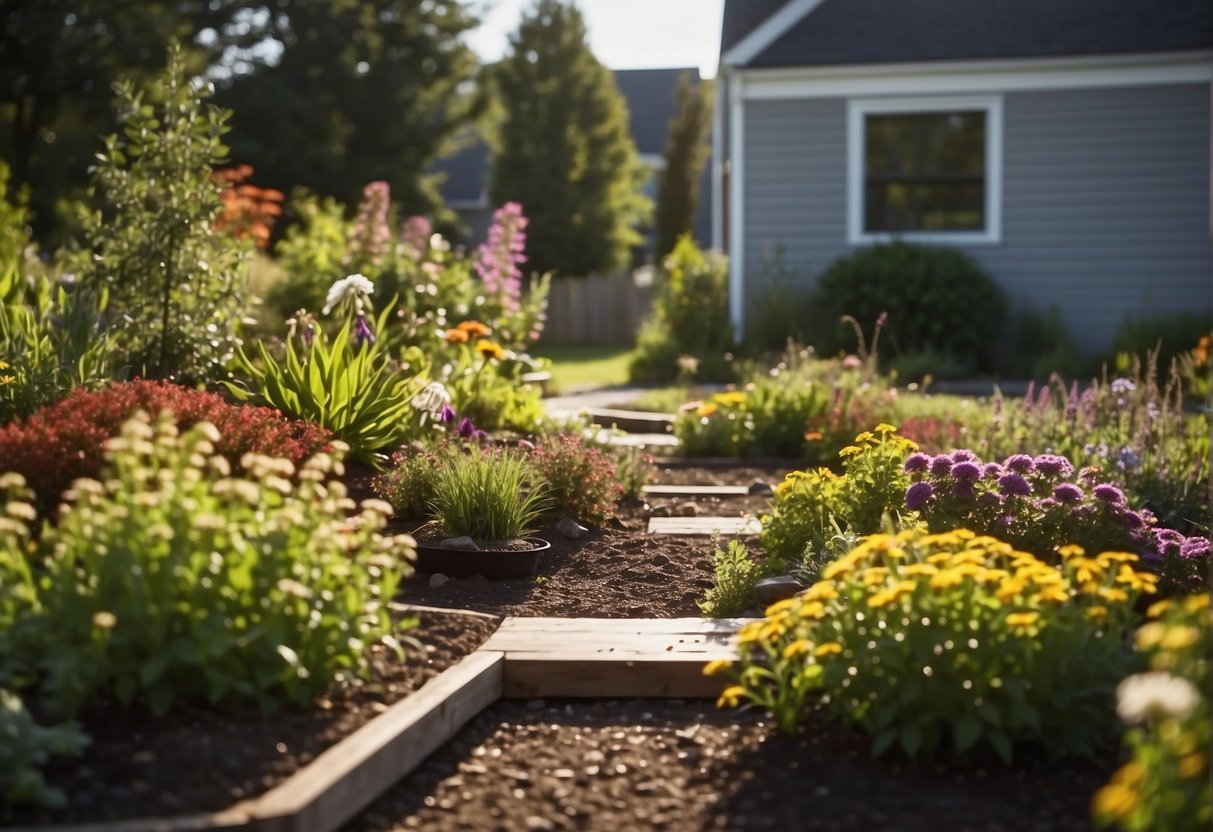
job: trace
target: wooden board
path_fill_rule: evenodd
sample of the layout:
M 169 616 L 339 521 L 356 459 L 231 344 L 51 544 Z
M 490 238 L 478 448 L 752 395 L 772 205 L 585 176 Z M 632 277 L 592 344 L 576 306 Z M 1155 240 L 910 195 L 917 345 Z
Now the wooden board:
M 609 427 L 615 427 L 621 430 L 633 433 L 667 434 L 672 430 L 675 414 L 658 413 L 607 408 L 590 408 L 585 411 L 593 424 Z
M 688 485 L 666 484 L 655 484 L 642 486 L 642 493 L 648 495 L 695 496 L 745 496 L 749 494 L 748 486 L 732 485 Z
M 616 660 L 590 659 L 580 660 L 567 656 L 557 656 L 550 658 L 514 657 L 507 662 L 502 695 L 508 698 L 565 697 L 604 698 L 664 697 L 669 698 L 715 698 L 728 683 L 722 677 L 704 677 L 702 670 L 708 658 L 699 658 L 693 661 L 638 657 Z M 711 658 L 729 658 L 729 656 L 711 656 Z
M 757 518 L 747 517 L 651 517 L 647 531 L 651 534 L 660 534 L 690 536 L 707 536 L 718 532 L 723 535 L 758 535 L 761 531 L 761 521 Z
M 627 447 L 651 447 L 676 448 L 680 445 L 678 438 L 670 434 L 650 433 L 613 433 L 604 430 L 599 432 L 597 436 L 598 440 L 614 446 Z

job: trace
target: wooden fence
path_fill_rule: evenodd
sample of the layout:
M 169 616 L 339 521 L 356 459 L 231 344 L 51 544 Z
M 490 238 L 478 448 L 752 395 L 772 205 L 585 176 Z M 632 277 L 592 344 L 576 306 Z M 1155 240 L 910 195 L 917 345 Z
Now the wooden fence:
M 576 278 L 557 278 L 552 281 L 545 329 L 540 343 L 560 345 L 631 345 L 640 326 L 649 313 L 652 301 L 652 285 L 647 273 L 642 270 L 636 273 L 624 273 Z

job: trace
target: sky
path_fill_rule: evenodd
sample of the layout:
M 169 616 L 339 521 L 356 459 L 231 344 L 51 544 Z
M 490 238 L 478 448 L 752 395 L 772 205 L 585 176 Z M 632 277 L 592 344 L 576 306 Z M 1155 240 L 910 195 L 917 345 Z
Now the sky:
M 723 0 L 576 0 L 585 20 L 592 51 L 601 62 L 612 69 L 675 67 L 699 67 L 702 77 L 713 77 L 716 69 Z M 531 7 L 533 0 L 480 0 L 487 10 L 478 29 L 470 33 L 469 43 L 485 62 L 496 60 L 504 54 L 509 36 L 517 27 L 522 11 Z

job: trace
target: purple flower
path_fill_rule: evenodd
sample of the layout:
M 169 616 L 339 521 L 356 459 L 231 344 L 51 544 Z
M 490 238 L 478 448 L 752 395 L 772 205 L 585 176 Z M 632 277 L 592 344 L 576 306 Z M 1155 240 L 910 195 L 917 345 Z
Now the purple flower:
M 1071 483 L 1064 482 L 1057 485 L 1053 490 L 1053 498 L 1063 504 L 1075 504 L 1080 502 L 1085 497 L 1084 492 L 1077 486 Z
M 986 479 L 996 479 L 1002 476 L 1004 469 L 1000 464 L 992 462 L 984 465 L 982 469 L 982 477 Z
M 1125 512 L 1121 515 L 1121 519 L 1125 526 L 1130 529 L 1136 529 L 1142 527 L 1144 523 L 1140 515 L 1136 512 L 1130 510 Z
M 401 236 L 404 243 L 411 248 L 414 255 L 419 257 L 427 250 L 432 233 L 432 226 L 428 218 L 418 215 L 410 216 L 403 224 Z
M 1179 552 L 1179 556 L 1186 560 L 1209 560 L 1211 548 L 1210 540 L 1206 538 L 1193 536 L 1186 539 L 1181 546 Z
M 310 348 L 313 344 L 315 332 L 315 325 L 309 323 L 304 329 L 301 336 L 305 347 Z
M 464 417 L 459 423 L 457 430 L 459 436 L 465 439 L 469 439 L 475 436 L 477 432 L 474 424 L 470 418 Z
M 954 463 L 951 469 L 950 474 L 954 479 L 971 483 L 979 478 L 981 472 L 977 465 L 971 462 L 965 461 Z
M 915 452 L 908 457 L 903 466 L 904 471 L 911 473 L 916 473 L 926 471 L 930 461 L 930 457 L 923 453 L 919 452 Z
M 391 232 L 387 222 L 390 200 L 390 188 L 386 181 L 376 181 L 365 185 L 363 192 L 363 199 L 359 207 L 350 236 L 349 251 L 353 260 L 364 260 L 376 264 L 380 263 L 387 252 L 391 238 Z
M 922 508 L 933 495 L 934 490 L 931 484 L 927 482 L 915 482 L 907 490 L 905 498 L 907 508 L 914 510 Z
M 1074 471 L 1073 466 L 1066 457 L 1052 454 L 1041 454 L 1034 459 L 1035 470 L 1047 476 L 1054 477 L 1069 477 Z
M 1132 470 L 1138 467 L 1141 461 L 1139 457 L 1128 447 L 1123 447 L 1117 454 L 1117 459 L 1116 466 L 1121 470 Z
M 1026 454 L 1015 454 L 1006 459 L 1004 463 L 1005 468 L 1019 474 L 1024 474 L 1032 472 L 1035 466 L 1033 458 Z
M 884 327 L 887 323 L 888 319 L 888 311 L 882 311 L 878 317 L 875 324 L 876 328 L 880 328 Z
M 1111 484 L 1106 483 L 1102 483 L 1093 487 L 1093 493 L 1096 498 L 1113 505 L 1124 505 L 1126 501 L 1124 493 L 1117 487 Z
M 990 491 L 984 491 L 977 496 L 977 501 L 980 505 L 988 507 L 997 507 L 1002 505 L 1002 499 L 997 493 Z
M 1053 497 L 1047 497 L 1038 501 L 1037 505 L 1041 510 L 1050 511 L 1061 505 L 1059 501 Z
M 975 491 L 972 481 L 960 479 L 955 482 L 952 489 L 953 496 L 959 499 L 966 500 L 974 499 Z
M 995 524 L 1002 530 L 1009 529 L 1014 523 L 1014 517 L 1009 514 L 1005 514 L 998 517 Z
M 366 319 L 365 315 L 359 314 L 356 320 L 353 335 L 353 339 L 356 344 L 372 344 L 375 340 L 375 336 Z
M 1171 529 L 1160 529 L 1155 532 L 1154 539 L 1154 547 L 1160 557 L 1175 557 L 1179 555 L 1183 546 L 1188 540 L 1180 533 Z
M 1110 386 L 1113 393 L 1121 394 L 1131 392 L 1136 389 L 1134 382 L 1126 378 L 1117 378 L 1112 381 Z
M 952 467 L 952 459 L 947 454 L 941 454 L 934 457 L 930 463 L 930 473 L 938 477 L 943 477 L 949 475 Z
M 971 450 L 965 449 L 954 450 L 952 454 L 952 459 L 954 463 L 965 462 L 976 460 L 976 455 Z
M 1092 465 L 1082 468 L 1079 472 L 1078 479 L 1089 487 L 1095 485 L 1097 479 L 1101 472 L 1100 467 Z
M 457 417 L 456 411 L 448 404 L 443 404 L 439 415 L 439 419 L 441 422 L 449 425 L 454 423 Z
M 1020 496 L 1027 496 L 1031 495 L 1031 488 L 1027 481 L 1019 474 L 1015 473 L 1007 473 L 998 479 L 998 486 L 1001 492 L 1007 497 Z
M 479 247 L 474 266 L 487 291 L 498 296 L 507 310 L 515 311 L 519 308 L 522 286 L 520 265 L 526 261 L 525 248 L 527 219 L 520 204 L 516 202 L 507 202 L 494 213 L 487 240 Z

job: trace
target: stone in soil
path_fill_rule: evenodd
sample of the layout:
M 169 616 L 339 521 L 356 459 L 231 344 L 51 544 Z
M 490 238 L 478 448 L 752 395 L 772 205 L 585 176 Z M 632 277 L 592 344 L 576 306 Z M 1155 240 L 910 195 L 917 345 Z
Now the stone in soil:
M 784 575 L 760 579 L 755 586 L 754 592 L 755 600 L 760 606 L 765 607 L 791 597 L 807 588 L 803 583 L 789 575 Z

